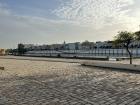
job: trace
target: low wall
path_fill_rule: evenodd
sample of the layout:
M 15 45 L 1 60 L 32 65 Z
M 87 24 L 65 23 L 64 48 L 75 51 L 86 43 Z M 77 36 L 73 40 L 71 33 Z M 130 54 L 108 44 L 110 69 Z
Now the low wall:
M 31 54 L 25 54 L 22 56 L 31 57 L 42 57 L 55 58 L 63 58 L 76 59 L 83 59 L 94 60 L 107 61 L 109 58 L 106 56 L 77 56 L 73 54 L 70 55 L 62 54 L 59 56 L 55 54 L 47 55 Z
M 125 64 L 117 63 L 103 62 L 85 62 L 81 63 L 81 65 L 88 66 L 98 67 L 105 68 L 111 68 L 116 69 L 127 70 L 131 70 L 140 71 L 140 65 L 135 65 Z

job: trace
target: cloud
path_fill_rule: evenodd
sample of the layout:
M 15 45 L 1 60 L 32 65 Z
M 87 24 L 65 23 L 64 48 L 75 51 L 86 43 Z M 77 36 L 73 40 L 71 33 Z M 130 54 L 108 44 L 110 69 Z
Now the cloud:
M 61 43 L 65 40 L 67 42 L 72 42 L 88 40 L 91 41 L 98 41 L 111 40 L 115 34 L 119 31 L 124 30 L 136 30 L 138 26 L 139 19 L 139 15 L 138 11 L 131 16 L 128 15 L 128 12 L 130 12 L 133 10 L 128 10 L 126 7 L 133 4 L 133 1 L 123 0 L 122 5 L 121 3 L 116 5 L 116 2 L 118 1 L 116 0 L 107 0 L 110 1 L 108 3 L 103 3 L 103 0 L 99 0 L 95 2 L 92 2 L 96 0 L 70 0 L 64 3 L 65 0 L 60 0 L 61 2 L 63 1 L 61 5 L 63 6 L 58 9 L 53 11 L 60 19 L 56 19 L 54 20 L 42 17 L 34 16 L 27 16 L 20 14 L 16 14 L 6 6 L 2 4 L 0 4 L 0 47 L 16 47 L 17 43 L 32 43 L 36 44 L 36 43 L 40 44 Z M 94 6 L 89 7 L 92 3 Z M 122 0 L 118 0 L 119 1 L 118 2 L 122 1 Z M 116 1 L 115 2 L 111 2 L 112 1 Z M 92 10 L 89 9 L 91 8 Z
M 86 27 L 80 26 L 79 25 L 72 22 L 53 20 L 45 18 L 29 16 L 24 16 L 15 14 L 11 11 L 4 7 L 0 7 L 0 47 L 16 47 L 17 43 L 36 43 L 41 44 L 58 43 L 62 43 L 65 39 L 67 42 L 71 42 L 80 41 L 86 39 L 87 37 L 91 38 L 92 37 L 95 30 Z
M 134 0 L 71 0 L 65 1 L 67 0 L 61 0 L 61 6 L 52 12 L 54 13 L 61 19 L 63 19 L 69 21 L 79 22 L 82 25 L 90 25 L 94 27 L 95 29 L 99 29 L 107 25 L 124 24 L 122 25 L 126 24 L 125 28 L 126 27 L 129 28 L 127 24 L 129 23 L 130 24 L 136 20 L 139 21 L 135 18 L 130 18 L 127 13 L 131 10 L 126 7 L 133 5 L 135 3 Z

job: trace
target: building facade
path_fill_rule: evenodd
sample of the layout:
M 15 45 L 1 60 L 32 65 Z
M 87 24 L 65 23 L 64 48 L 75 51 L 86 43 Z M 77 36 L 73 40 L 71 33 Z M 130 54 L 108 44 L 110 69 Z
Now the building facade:
M 67 50 L 80 50 L 81 49 L 81 45 L 80 42 L 75 42 L 77 43 L 68 43 L 64 45 L 64 49 Z
M 2 56 L 6 54 L 6 50 L 4 49 L 0 49 L 0 56 Z

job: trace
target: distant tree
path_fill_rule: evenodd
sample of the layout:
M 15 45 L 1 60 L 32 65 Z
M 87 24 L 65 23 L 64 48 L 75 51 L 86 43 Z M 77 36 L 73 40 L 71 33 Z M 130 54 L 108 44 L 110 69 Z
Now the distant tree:
M 95 47 L 95 43 L 94 42 L 90 42 L 90 49 L 96 48 Z
M 18 49 L 12 49 L 12 55 L 17 55 L 18 53 Z
M 132 54 L 129 48 L 129 46 L 135 39 L 135 37 L 133 33 L 125 31 L 122 31 L 117 34 L 119 35 L 116 35 L 114 41 L 115 45 L 116 45 L 120 44 L 118 45 L 122 44 L 123 46 L 124 47 L 125 47 L 129 55 L 130 59 L 130 64 L 132 64 Z
M 6 54 L 13 54 L 13 49 L 7 49 L 6 52 Z
M 23 55 L 26 51 L 26 49 L 25 49 L 23 44 L 21 43 L 19 44 L 18 45 L 18 55 Z
M 90 42 L 86 40 L 87 41 L 82 42 L 81 46 L 82 44 L 82 46 L 87 47 L 91 49 L 94 48 L 94 42 Z
M 80 44 L 83 46 L 88 46 L 89 45 L 89 41 L 87 40 L 83 42 Z
M 140 40 L 140 31 L 136 31 L 138 32 L 135 32 L 135 36 L 136 40 Z

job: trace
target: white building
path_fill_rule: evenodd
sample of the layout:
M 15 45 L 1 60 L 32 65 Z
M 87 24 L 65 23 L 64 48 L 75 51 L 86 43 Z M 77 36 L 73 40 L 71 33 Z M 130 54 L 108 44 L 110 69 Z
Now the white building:
M 65 44 L 65 49 L 70 50 L 77 50 L 81 49 L 81 45 L 80 42 L 75 42 L 77 43 L 69 43 Z
M 106 41 L 102 42 L 100 41 L 95 43 L 96 48 L 112 48 L 113 46 L 113 42 L 111 41 Z
M 24 48 L 27 49 L 34 47 L 34 44 L 24 44 Z

